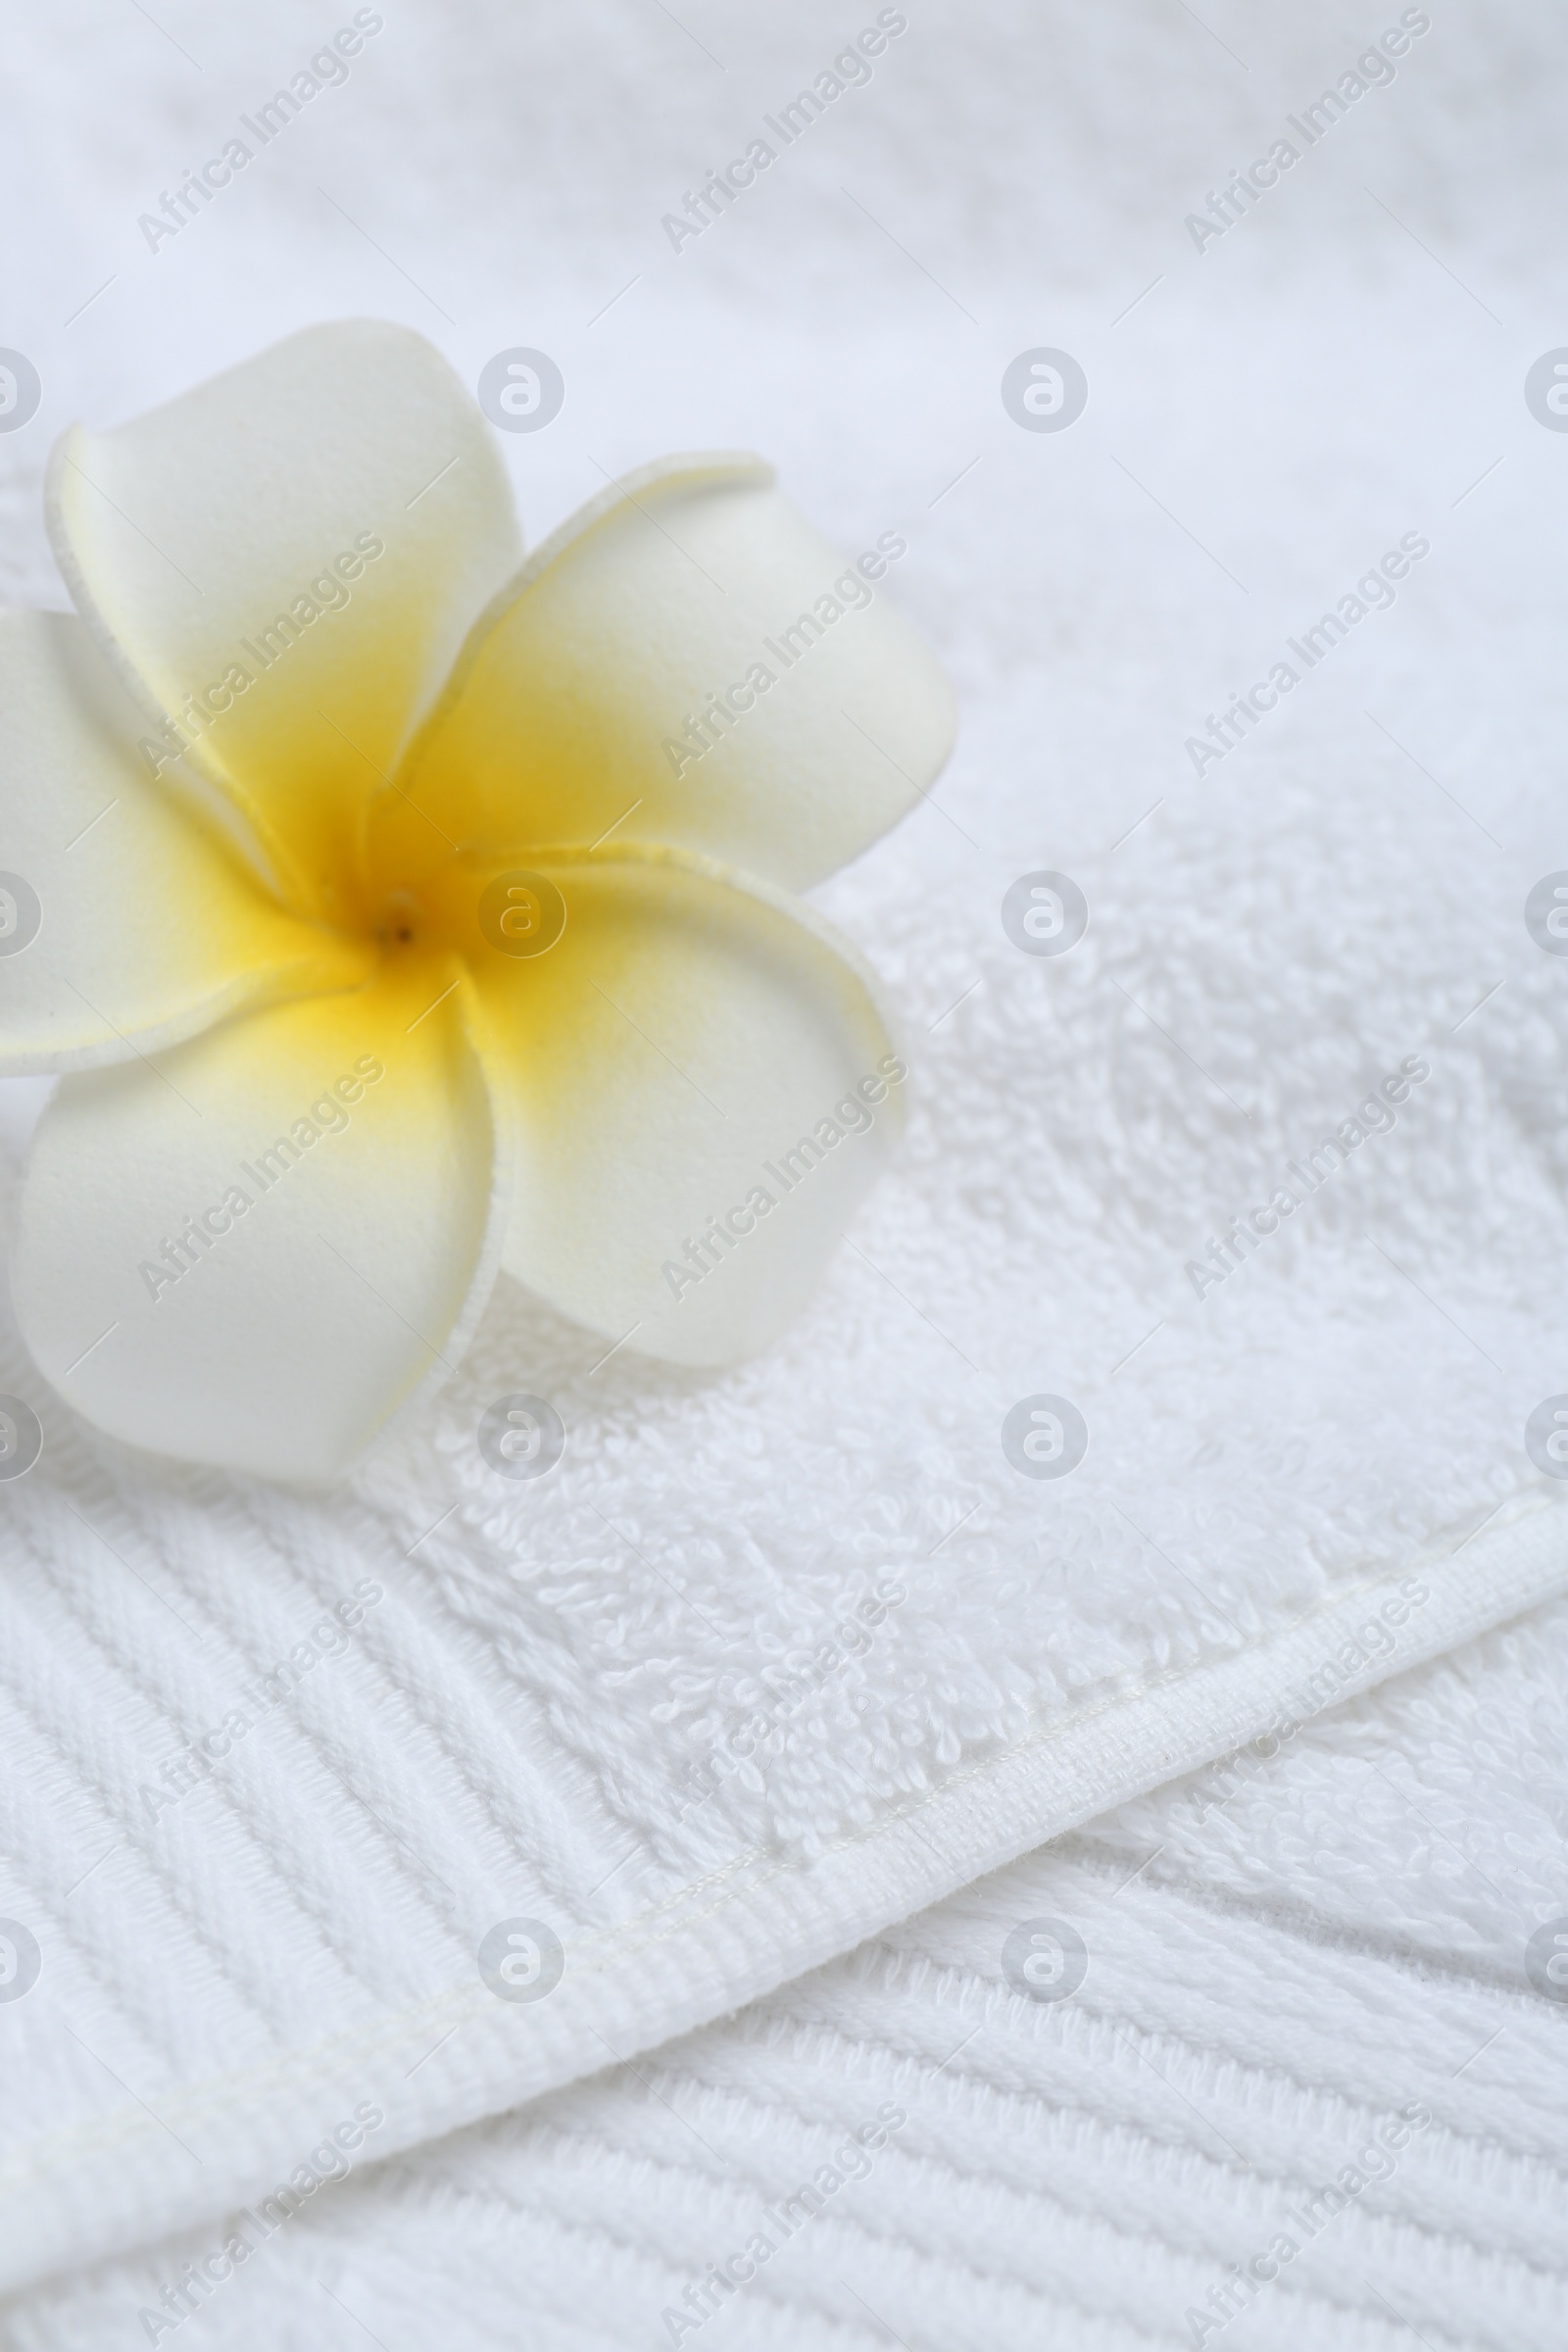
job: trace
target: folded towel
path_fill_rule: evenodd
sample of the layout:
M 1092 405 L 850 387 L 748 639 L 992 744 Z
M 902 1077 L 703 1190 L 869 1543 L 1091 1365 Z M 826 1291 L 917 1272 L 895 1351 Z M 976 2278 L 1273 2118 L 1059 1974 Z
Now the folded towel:
M 1568 1608 L 1559 1602 L 1304 1725 L 1279 1749 L 1205 1770 L 1006 1870 L 715 2027 L 410 2155 L 375 2163 L 376 2131 L 352 2154 L 317 2150 L 319 2181 L 9 2307 L 7 2340 L 20 2352 L 87 2352 L 147 2337 L 223 2352 L 277 2352 L 372 2340 L 395 2352 L 433 2341 L 469 2352 L 515 2340 L 519 2311 L 542 2352 L 620 2352 L 628 2344 L 943 2352 L 969 2342 L 1023 2352 L 1064 2335 L 1095 2352 L 1258 2343 L 1315 2352 L 1395 2352 L 1400 2342 L 1555 2352 L 1568 2320 L 1562 2230 L 1561 2008 L 1527 1977 L 1529 1939 L 1563 1900 L 1556 1800 L 1568 1768 Z M 1021 1924 L 1045 1919 L 1086 1947 L 1082 1982 L 1030 1984 L 1008 1954 Z
M 717 1382 L 656 1374 L 501 1298 L 458 1383 L 344 1500 L 314 1500 L 138 1460 L 53 1415 L 45 1459 L 8 1494 L 6 1915 L 37 1938 L 44 1974 L 9 2010 L 6 2275 L 13 2282 L 250 2200 L 362 2102 L 385 2111 L 385 2146 L 407 2145 L 658 2042 L 818 1963 L 1066 1825 L 1456 1640 L 1562 1579 L 1561 1522 L 1500 1401 L 1545 1386 L 1554 1305 L 1521 1287 L 1500 1310 L 1480 1294 L 1504 1247 L 1475 1248 L 1481 1163 L 1513 1209 L 1509 1249 L 1544 1252 L 1561 1218 L 1521 1076 L 1550 1060 L 1543 992 L 1557 972 L 1524 938 L 1500 1005 L 1446 1040 L 1432 1034 L 1453 940 L 1430 941 L 1433 894 L 1463 928 L 1446 842 L 1409 848 L 1392 900 L 1379 857 L 1339 877 L 1359 969 L 1379 967 L 1383 1029 L 1432 1064 L 1419 1101 L 1216 1295 L 1184 1302 L 1159 1240 L 1238 1190 L 1236 1121 L 1124 1003 L 1121 986 L 1168 1014 L 1152 938 L 1170 864 L 1131 879 L 1043 1015 L 1041 971 L 1002 935 L 964 937 L 986 971 L 960 1043 L 926 1047 L 915 1147 L 846 1250 L 832 1287 L 770 1358 Z M 1292 1106 L 1263 1099 L 1281 1070 L 1335 1054 L 1350 1099 L 1394 1052 L 1363 1053 L 1346 973 L 1302 956 L 1277 991 L 1241 989 L 1225 875 L 1270 868 L 1256 808 L 1230 811 L 1225 845 L 1195 808 L 1182 903 L 1208 902 L 1200 963 L 1228 1006 L 1224 1080 L 1257 1089 L 1253 1122 L 1290 1158 Z M 568 1463 L 537 1487 L 498 1479 L 474 1442 L 484 1407 L 525 1384 L 555 1398 L 572 1438 Z M 866 861 L 858 916 L 914 996 L 909 930 L 946 920 L 933 819 L 894 885 Z M 998 1434 L 1008 1400 L 1047 1387 L 1082 1399 L 1091 1449 L 1069 1479 L 1020 1476 Z M 497 1968 L 536 1944 L 564 1968 L 547 1998 L 497 1997 Z M 1296 870 L 1312 822 L 1338 839 L 1348 812 L 1281 777 Z M 1005 1200 L 1009 1247 L 962 1201 L 982 1181 Z M 1152 1164 L 1128 1140 L 1145 1120 L 1162 1139 Z M 1021 1034 L 1039 1074 L 1016 1082 Z M 1270 1057 L 1241 1040 L 1257 1014 Z M 28 1383 L 13 1344 L 4 1386 Z

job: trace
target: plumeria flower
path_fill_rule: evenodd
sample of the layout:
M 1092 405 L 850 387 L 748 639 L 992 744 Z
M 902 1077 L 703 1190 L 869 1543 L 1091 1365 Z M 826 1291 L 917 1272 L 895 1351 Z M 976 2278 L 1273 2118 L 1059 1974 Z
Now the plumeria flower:
M 952 694 L 936 662 L 886 601 L 876 553 L 849 565 L 785 503 L 760 461 L 724 455 L 665 459 L 610 487 L 524 562 L 506 476 L 488 428 L 440 356 L 403 328 L 354 321 L 313 328 L 114 432 L 67 431 L 50 461 L 48 527 L 77 612 L 0 614 L 0 1068 L 65 1072 L 36 1132 L 15 1230 L 12 1287 L 22 1331 L 46 1378 L 91 1422 L 140 1447 L 296 1481 L 329 1477 L 459 1360 L 502 1268 L 595 1335 L 681 1365 L 719 1366 L 763 1347 L 798 1308 L 896 1137 L 905 1076 L 868 972 L 798 897 L 880 835 L 935 777 L 952 739 Z

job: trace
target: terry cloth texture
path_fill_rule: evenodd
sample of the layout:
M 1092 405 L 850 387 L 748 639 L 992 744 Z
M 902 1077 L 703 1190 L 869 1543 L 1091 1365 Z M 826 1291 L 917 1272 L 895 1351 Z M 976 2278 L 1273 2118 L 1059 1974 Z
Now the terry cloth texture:
M 1525 1451 L 1526 1417 L 1566 1387 L 1564 964 L 1525 930 L 1526 894 L 1561 863 L 1562 439 L 1525 407 L 1524 371 L 1561 329 L 1537 299 L 1532 252 L 1561 205 L 1560 27 L 1544 10 L 1448 10 L 1217 243 L 1196 244 L 1184 216 L 1366 47 L 1350 9 L 1227 22 L 1241 65 L 1180 9 L 973 6 L 922 14 L 731 211 L 675 252 L 661 217 L 845 43 L 837 12 L 711 10 L 696 42 L 659 11 L 402 10 L 213 205 L 150 252 L 136 216 L 323 35 L 290 8 L 177 12 L 164 34 L 138 12 L 81 11 L 99 77 L 45 16 L 10 28 L 16 74 L 34 94 L 6 154 L 23 218 L 6 329 L 46 382 L 39 416 L 0 442 L 5 593 L 63 604 L 37 513 L 45 442 L 71 416 L 114 422 L 317 316 L 381 312 L 431 332 L 470 382 L 498 350 L 550 350 L 569 390 L 550 430 L 507 441 L 530 540 L 628 466 L 665 447 L 756 445 L 850 555 L 896 528 L 909 543 L 889 583 L 950 662 L 965 710 L 959 753 L 929 804 L 819 896 L 875 961 L 906 1020 L 914 1112 L 906 1148 L 797 1327 L 761 1360 L 716 1380 L 662 1373 L 499 1292 L 459 1379 L 338 1494 L 307 1497 L 137 1458 L 73 1421 L 0 1328 L 0 1389 L 37 1396 L 45 1457 L 6 1494 L 0 1610 L 0 1906 L 40 1947 L 37 1984 L 1 2007 L 0 2276 L 20 2288 L 256 2199 L 363 2103 L 390 2155 L 710 2023 L 1096 1815 L 1235 1747 L 1317 1690 L 1342 1698 L 1517 1613 L 1568 1581 L 1562 1490 Z M 1247 1909 L 1138 1885 L 1116 1899 L 1145 1922 L 1146 2033 L 1165 2033 L 1158 1921 L 1196 1982 Z M 521 1390 L 551 1396 L 568 1428 L 566 1460 L 535 1488 L 499 1479 L 474 1443 L 483 1409 Z M 1068 431 L 1025 430 L 998 394 L 1004 368 L 1039 347 L 1075 355 L 1091 398 Z M 1042 1395 L 1068 1398 L 1087 1424 L 1088 1455 L 1061 1480 L 1024 1476 L 1002 1446 L 1004 1417 Z M 521 1919 L 561 1940 L 565 1973 L 545 1999 L 495 1998 L 475 1962 L 487 1933 Z M 1090 916 L 1070 954 L 1035 956 L 1002 904 L 1041 870 L 1071 875 Z M 1339 1955 L 1312 1941 L 1348 2049 L 1361 1985 L 1411 1984 L 1411 1964 Z M 1220 759 L 1187 748 L 1279 664 L 1299 675 Z M 1090 2175 L 1102 2230 L 1123 2229 L 1112 2166 Z
M 375 2165 L 373 2130 L 353 2155 L 301 2147 L 307 2190 L 284 2172 L 270 2208 L 228 2217 L 11 2307 L 14 2352 L 99 2352 L 151 2339 L 225 2352 L 305 2352 L 362 2342 L 480 2352 L 525 2337 L 546 2352 L 700 2347 L 1032 2351 L 1058 2340 L 1096 2352 L 1236 2345 L 1304 2352 L 1556 2352 L 1568 2330 L 1568 2253 L 1562 2236 L 1568 2006 L 1530 1987 L 1522 1955 L 1539 1923 L 1564 1908 L 1561 1791 L 1568 1779 L 1568 1608 L 1558 1602 L 1297 1729 L 1267 1752 L 1214 1767 L 1110 1815 L 710 2029 L 422 2150 Z M 1042 1918 L 1082 1940 L 1087 1973 L 1067 1998 L 1034 1998 L 1007 1960 L 1009 1937 Z

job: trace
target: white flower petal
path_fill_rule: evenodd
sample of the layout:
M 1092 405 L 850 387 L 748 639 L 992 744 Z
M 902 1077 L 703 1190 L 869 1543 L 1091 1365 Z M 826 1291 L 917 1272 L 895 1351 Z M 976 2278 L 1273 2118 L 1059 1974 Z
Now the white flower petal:
M 832 872 L 904 814 L 942 768 L 954 732 L 954 697 L 940 665 L 894 607 L 886 575 L 872 581 L 828 544 L 774 488 L 771 470 L 755 458 L 665 459 L 606 493 L 543 545 L 476 625 L 399 784 L 464 845 L 506 852 L 529 843 L 588 847 L 613 827 L 616 841 L 683 845 L 799 889 Z M 375 812 L 389 865 L 419 854 L 419 819 L 397 797 L 383 794 Z M 688 718 L 707 713 L 711 749 L 682 741 Z M 712 698 L 739 689 L 720 716 Z
M 243 1005 L 353 984 L 365 977 L 368 956 L 345 941 L 285 913 L 231 852 L 153 778 L 137 747 L 138 715 L 74 614 L 0 612 L 0 1073 L 71 1068 L 117 1061 L 175 1044 Z
M 162 1060 L 65 1079 L 37 1130 L 20 1211 L 12 1286 L 21 1329 L 41 1369 L 68 1401 L 115 1437 L 162 1452 L 285 1479 L 321 1479 L 337 1473 L 400 1403 L 455 1366 L 494 1278 L 505 1215 L 486 1083 L 466 1037 L 468 985 L 451 957 L 417 956 L 360 991 L 270 1008 L 210 1031 Z
M 545 954 L 515 959 L 474 940 L 470 952 L 484 1023 L 476 1032 L 499 1108 L 509 1101 L 514 1121 L 515 1178 L 504 1263 L 558 1309 L 637 1349 L 693 1366 L 730 1362 L 765 1345 L 803 1304 L 854 1210 L 883 1168 L 902 1122 L 905 1078 L 867 977 L 821 920 L 774 889 L 680 852 L 611 851 L 589 859 L 539 858 L 534 870 L 564 902 L 565 928 Z M 450 918 L 476 877 L 453 874 Z
M 190 762 L 237 805 L 273 877 L 309 910 L 341 915 L 341 876 L 353 868 L 368 796 L 392 772 L 412 726 L 436 694 L 470 622 L 521 555 L 506 475 L 481 416 L 441 356 L 412 331 L 374 321 L 313 326 L 126 425 L 99 435 L 72 427 L 53 452 L 47 500 L 52 539 L 74 599 L 152 719 L 164 714 L 190 738 Z

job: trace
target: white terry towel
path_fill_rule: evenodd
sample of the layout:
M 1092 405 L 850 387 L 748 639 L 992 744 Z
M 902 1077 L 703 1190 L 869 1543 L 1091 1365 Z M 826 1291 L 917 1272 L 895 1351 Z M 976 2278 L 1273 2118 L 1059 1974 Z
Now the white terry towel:
M 761 444 L 801 505 L 852 549 L 898 523 L 911 544 L 899 591 L 947 654 L 967 731 L 933 804 L 823 895 L 905 1007 L 917 1110 L 906 1152 L 802 1323 L 766 1359 L 719 1381 L 655 1373 L 500 1295 L 459 1381 L 403 1443 L 328 1502 L 169 1469 L 56 1421 L 39 1470 L 8 1490 L 0 1618 L 0 1911 L 38 1946 L 37 1982 L 1 2007 L 0 2276 L 21 2285 L 255 2198 L 362 2103 L 383 2111 L 383 2149 L 408 2148 L 726 2013 L 1113 1803 L 1519 1610 L 1565 1580 L 1561 1489 L 1525 1450 L 1526 1418 L 1563 1388 L 1562 966 L 1524 928 L 1526 894 L 1559 863 L 1560 577 L 1537 526 L 1563 450 L 1518 396 L 1541 334 L 1513 349 L 1394 225 L 1369 241 L 1360 171 L 1511 318 L 1532 317 L 1495 129 L 1455 161 L 1446 108 L 1491 103 L 1541 21 L 1460 15 L 1217 247 L 1197 252 L 1180 217 L 1212 172 L 1328 72 L 1318 33 L 1292 32 L 1250 96 L 1139 7 L 1078 30 L 1043 16 L 1023 74 L 975 80 L 976 43 L 1023 40 L 1002 7 L 925 26 L 727 232 L 676 257 L 658 247 L 660 197 L 748 106 L 791 87 L 825 10 L 770 31 L 740 83 L 667 119 L 628 96 L 625 178 L 585 175 L 586 224 L 532 308 L 577 389 L 522 484 L 533 537 L 614 468 L 665 446 Z M 132 233 L 136 197 L 117 139 L 83 142 L 88 190 L 24 265 L 46 374 L 70 412 L 110 422 L 315 313 L 418 307 L 382 265 L 306 235 L 330 118 L 406 232 L 404 267 L 466 289 L 460 366 L 516 341 L 510 220 L 466 214 L 461 255 L 386 125 L 417 111 L 426 193 L 514 153 L 521 36 L 495 11 L 483 35 L 515 69 L 476 100 L 440 19 L 419 13 L 243 195 L 116 279 L 68 334 L 59 285 L 99 283 L 98 238 Z M 1049 74 L 1074 169 L 1112 139 L 1095 232 L 1042 294 L 1038 85 Z M 1376 605 L 1200 779 L 1185 743 L 1343 600 Z M 522 1388 L 554 1396 L 572 1441 L 560 1476 L 519 1494 L 486 1470 L 474 1430 L 491 1399 Z M 1069 433 L 1022 432 L 996 395 L 1004 366 L 1045 341 L 1078 350 L 1093 396 Z M 1038 1395 L 1067 1396 L 1086 1421 L 1088 1455 L 1060 1481 L 1021 1476 L 1000 1442 L 1004 1415 Z M 999 910 L 1020 876 L 1066 871 L 1090 906 L 1087 935 L 1059 958 L 1020 950 Z M 56 600 L 35 519 L 36 455 L 20 434 L 4 453 L 12 592 Z M 560 1941 L 564 1973 L 544 1999 L 497 1998 L 475 1954 L 517 1920 Z M 916 271 L 862 301 L 870 237 L 843 183 L 967 296 L 973 341 Z M 114 96 L 183 135 L 194 104 L 119 29 Z M 1308 1196 L 1222 1281 L 1189 1274 L 1226 1228 L 1294 1184 Z M 552 34 L 553 88 L 614 50 L 615 9 Z M 1416 540 L 1392 608 L 1353 584 Z M 215 23 L 206 64 L 239 94 L 249 61 Z M 648 283 L 590 329 L 582 284 L 612 294 L 643 261 Z M 1022 269 L 979 175 L 996 168 L 1031 258 Z M 803 217 L 839 272 L 821 292 L 799 259 Z M 287 287 L 248 264 L 298 226 Z M 232 1713 L 245 1727 L 206 1771 L 186 1759 Z M 24 1391 L 30 1368 L 5 1333 L 0 1387 Z M 1462 196 L 1497 227 L 1449 233 Z
M 1210 1767 L 1002 1872 L 720 2025 L 407 2156 L 375 2164 L 376 2130 L 350 2155 L 318 2149 L 315 2186 L 228 2218 L 239 2259 L 212 2225 L 10 2306 L 15 2352 L 86 2352 L 146 2336 L 243 2352 L 375 2340 L 392 2352 L 433 2341 L 468 2352 L 514 2341 L 520 2316 L 542 2352 L 618 2352 L 631 2345 L 944 2352 L 971 2343 L 1023 2352 L 1064 2335 L 1093 2352 L 1262 2343 L 1317 2352 L 1393 2352 L 1402 2339 L 1509 2352 L 1556 2352 L 1568 2314 L 1561 2231 L 1563 2000 L 1526 1973 L 1540 1915 L 1563 1904 L 1556 1792 L 1568 1768 L 1568 1608 L 1557 1602 L 1300 1728 L 1282 1748 Z M 1023 1980 L 1009 1940 L 1044 1921 L 1083 1943 L 1081 1980 Z
M 1278 855 L 1294 876 L 1369 826 L 1356 790 L 1293 783 L 1213 820 L 1200 804 L 1171 815 L 1167 858 L 1110 885 L 1076 960 L 1043 974 L 951 892 L 935 829 L 854 879 L 857 917 L 912 997 L 940 1012 L 965 955 L 985 984 L 915 1063 L 923 1102 L 908 1157 L 851 1239 L 830 1289 L 768 1360 L 710 1384 L 655 1373 L 544 1324 L 515 1294 L 497 1300 L 464 1374 L 412 1438 L 326 1504 L 132 1459 L 84 1432 L 67 1435 L 7 1499 L 5 1916 L 24 1923 L 46 1956 L 37 1987 L 8 2008 L 7 2259 L 14 2281 L 251 2198 L 362 2100 L 385 2109 L 389 2145 L 419 2139 L 660 2041 L 805 1969 L 1114 1800 L 1515 1609 L 1562 1579 L 1562 1521 L 1519 1439 L 1526 1408 L 1551 1385 L 1557 1318 L 1541 1292 L 1489 1297 L 1499 1255 L 1476 1238 L 1488 1195 L 1510 1201 L 1510 1247 L 1560 1252 L 1562 1215 L 1530 1100 L 1546 1098 L 1554 965 L 1473 911 L 1446 837 L 1338 874 L 1350 967 L 1306 956 L 1269 977 L 1235 901 Z M 1189 1237 L 1302 1149 L 1408 1047 L 1432 1075 L 1306 1210 L 1203 1303 L 1181 1298 Z M 1251 1088 L 1256 1147 L 1121 991 L 1190 1037 L 1158 928 L 1180 858 L 1194 935 L 1183 984 L 1225 1004 L 1222 1084 Z M 573 1442 L 560 1477 L 518 1494 L 484 1465 L 474 1432 L 487 1401 L 527 1384 L 556 1397 Z M 998 1441 L 1010 1402 L 1046 1388 L 1083 1400 L 1090 1453 L 1059 1483 L 1020 1477 Z M 495 1998 L 475 1964 L 482 1937 L 508 1921 L 537 1922 L 565 1949 L 563 1983 L 538 2002 Z M 1507 989 L 1455 1036 L 1442 1017 L 1501 963 Z M 1312 1117 L 1284 1097 L 1284 1073 L 1333 1063 Z M 246 1725 L 209 1771 L 181 1761 L 232 1713 Z M 953 923 L 947 970 L 919 969 L 912 939 Z

